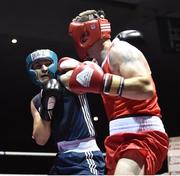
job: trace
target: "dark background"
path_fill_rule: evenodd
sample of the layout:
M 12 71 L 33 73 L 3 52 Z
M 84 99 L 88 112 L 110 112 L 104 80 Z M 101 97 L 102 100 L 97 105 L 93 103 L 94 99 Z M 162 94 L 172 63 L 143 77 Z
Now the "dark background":
M 112 26 L 112 38 L 121 31 L 129 29 L 134 29 L 139 30 L 144 34 L 145 44 L 138 46 L 144 53 L 151 67 L 159 98 L 159 103 L 162 109 L 163 121 L 168 134 L 172 137 L 180 135 L 179 124 L 179 109 L 180 89 L 179 81 L 180 75 L 180 0 L 175 0 L 171 1 L 167 0 L 89 0 L 54 0 L 50 1 L 40 0 L 33 0 L 29 1 L 21 0 L 2 0 L 0 7 L 0 82 L 1 112 L 0 133 L 0 151 L 48 152 L 56 152 L 50 141 L 45 147 L 38 146 L 31 138 L 32 128 L 32 118 L 30 114 L 29 103 L 31 99 L 40 89 L 33 85 L 26 72 L 25 67 L 25 59 L 28 54 L 36 49 L 48 48 L 54 50 L 61 57 L 66 56 L 77 57 L 72 41 L 67 32 L 69 22 L 80 12 L 87 9 L 103 9 Z M 17 156 L 0 155 L 0 173 L 22 173 L 26 174 L 31 173 L 35 174 L 42 173 L 47 173 L 53 161 L 53 157 L 39 157 Z M 104 152 L 103 142 L 104 138 L 108 133 L 108 128 L 107 121 L 102 118 L 105 116 L 100 96 L 89 94 L 90 105 L 93 115 L 99 117 L 99 122 L 94 122 L 97 132 L 97 139 L 100 147 Z M 167 163 L 166 160 L 163 166 L 159 173 L 167 172 Z M 16 38 L 19 42 L 15 44 L 10 43 L 12 38 Z

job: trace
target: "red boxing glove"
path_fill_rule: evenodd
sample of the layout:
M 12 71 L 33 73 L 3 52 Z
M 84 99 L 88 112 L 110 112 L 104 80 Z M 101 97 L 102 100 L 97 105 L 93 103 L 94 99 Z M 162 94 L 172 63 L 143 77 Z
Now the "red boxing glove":
M 104 73 L 100 66 L 90 61 L 86 61 L 84 62 L 79 64 L 74 70 L 69 81 L 69 87 L 73 92 L 78 93 L 88 93 L 86 92 L 93 93 L 102 93 L 114 95 L 121 95 L 124 83 L 124 78 L 120 76 L 107 73 L 105 75 Z
M 80 62 L 72 58 L 68 57 L 64 57 L 60 59 L 58 63 L 58 70 L 60 73 L 64 73 L 70 70 L 72 70 L 78 65 L 79 65 Z
M 90 61 L 86 61 L 84 62 L 79 64 L 74 70 L 69 81 L 69 87 L 73 92 L 80 93 L 84 93 L 89 92 L 94 93 L 98 93 L 102 92 L 103 88 L 103 84 L 104 80 L 103 81 L 104 74 L 102 69 L 96 64 Z

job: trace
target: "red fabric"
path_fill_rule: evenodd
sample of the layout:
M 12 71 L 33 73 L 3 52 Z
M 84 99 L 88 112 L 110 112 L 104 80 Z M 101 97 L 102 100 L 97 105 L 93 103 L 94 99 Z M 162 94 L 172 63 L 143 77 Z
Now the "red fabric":
M 161 168 L 164 161 L 167 155 L 168 147 L 168 136 L 164 133 L 157 131 L 145 131 L 147 132 L 131 133 L 121 133 L 110 136 L 107 137 L 105 141 L 106 155 L 106 160 L 105 158 L 108 174 L 112 175 L 114 172 L 117 162 L 122 156 L 126 151 L 133 150 L 138 150 L 142 156 L 146 158 L 145 170 L 145 174 L 152 175 L 156 173 Z
M 160 108 L 158 104 L 158 98 L 156 93 L 155 84 L 154 86 L 154 97 L 153 95 L 152 99 L 144 100 L 135 100 L 123 98 L 124 97 L 105 95 L 107 94 L 102 94 L 103 101 L 107 116 L 109 120 L 113 120 L 116 119 L 120 117 L 124 117 L 128 115 L 140 114 L 153 115 L 161 117 L 161 113 Z M 103 62 L 102 67 L 104 73 L 112 73 L 112 72 L 109 65 L 109 53 L 108 53 L 105 61 Z M 110 49 L 111 49 L 110 47 L 109 51 L 110 53 Z

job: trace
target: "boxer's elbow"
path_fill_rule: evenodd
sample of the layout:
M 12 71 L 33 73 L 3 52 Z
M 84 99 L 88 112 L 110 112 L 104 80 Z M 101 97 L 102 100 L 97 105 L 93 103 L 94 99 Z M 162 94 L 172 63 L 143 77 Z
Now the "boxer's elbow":
M 50 135 L 51 134 L 45 133 L 41 133 L 34 131 L 33 134 L 33 138 L 37 144 L 42 146 L 44 145 L 48 142 Z
M 35 140 L 37 144 L 42 146 L 46 144 L 48 140 L 49 139 L 47 139 L 43 137 L 34 137 Z

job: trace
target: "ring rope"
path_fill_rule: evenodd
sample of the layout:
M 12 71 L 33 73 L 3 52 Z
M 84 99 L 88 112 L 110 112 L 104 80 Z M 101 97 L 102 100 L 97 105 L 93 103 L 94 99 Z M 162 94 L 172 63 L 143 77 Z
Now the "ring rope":
M 50 156 L 51 157 L 56 156 L 56 153 L 46 152 L 21 152 L 7 151 L 0 151 L 0 155 L 13 156 Z M 103 156 L 105 156 L 105 153 L 103 153 Z
M 0 155 L 16 156 L 56 156 L 56 153 L 52 153 L 40 152 L 21 152 L 7 151 L 0 151 Z

